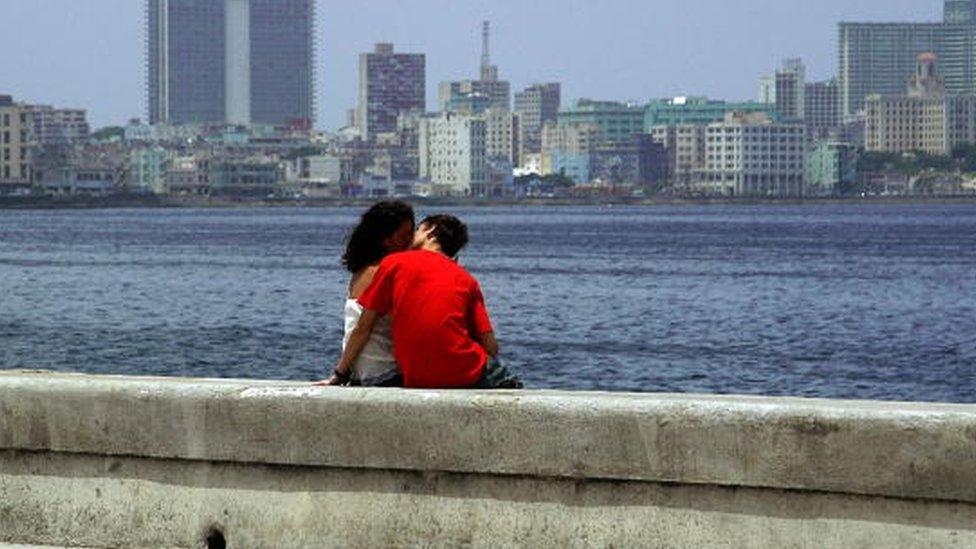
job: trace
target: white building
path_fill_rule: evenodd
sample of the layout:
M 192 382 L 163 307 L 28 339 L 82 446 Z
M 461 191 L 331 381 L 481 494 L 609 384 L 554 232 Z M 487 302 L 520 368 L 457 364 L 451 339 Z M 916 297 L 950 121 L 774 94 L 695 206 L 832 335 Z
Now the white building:
M 705 167 L 697 177 L 693 186 L 698 192 L 714 195 L 781 197 L 802 196 L 804 190 L 806 127 L 802 122 L 782 123 L 773 122 L 764 114 L 729 113 L 723 122 L 710 124 L 706 127 L 705 148 Z
M 433 194 L 444 196 L 482 196 L 486 194 L 489 176 L 486 146 L 486 124 L 483 118 L 447 113 L 438 116 L 425 118 L 420 121 L 419 136 L 420 177 L 431 184 Z

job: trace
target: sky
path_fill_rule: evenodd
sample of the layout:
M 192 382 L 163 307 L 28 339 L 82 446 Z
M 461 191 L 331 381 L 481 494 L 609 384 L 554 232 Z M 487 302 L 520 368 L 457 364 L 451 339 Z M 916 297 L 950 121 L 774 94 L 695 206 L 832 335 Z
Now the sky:
M 564 103 L 582 98 L 645 102 L 651 98 L 698 94 L 728 100 L 755 99 L 759 77 L 773 71 L 785 57 L 803 57 L 809 80 L 827 79 L 836 73 L 837 25 L 839 21 L 940 21 L 942 0 L 596 0 L 319 0 L 317 68 L 317 127 L 332 130 L 344 125 L 346 110 L 356 107 L 359 53 L 371 51 L 375 42 L 394 42 L 397 51 L 427 54 L 428 110 L 436 110 L 437 85 L 440 81 L 476 78 L 480 61 L 480 25 L 486 19 L 493 23 L 493 62 L 516 91 L 536 82 L 562 81 Z M 0 94 L 12 94 L 16 101 L 87 109 L 93 127 L 124 124 L 131 118 L 146 116 L 144 0 L 0 0 L 4 31 L 0 35 Z

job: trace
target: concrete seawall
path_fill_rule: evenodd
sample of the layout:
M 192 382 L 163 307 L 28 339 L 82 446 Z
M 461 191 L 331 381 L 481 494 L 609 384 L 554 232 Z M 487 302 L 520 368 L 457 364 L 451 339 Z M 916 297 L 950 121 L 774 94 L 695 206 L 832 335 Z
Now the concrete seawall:
M 635 546 L 668 547 L 976 547 L 976 406 L 819 401 L 791 399 L 541 392 L 488 393 L 314 388 L 304 384 L 250 381 L 126 378 L 12 372 L 0 373 L 0 542 L 85 547 L 202 547 L 221 536 L 233 547 L 518 546 L 546 547 Z

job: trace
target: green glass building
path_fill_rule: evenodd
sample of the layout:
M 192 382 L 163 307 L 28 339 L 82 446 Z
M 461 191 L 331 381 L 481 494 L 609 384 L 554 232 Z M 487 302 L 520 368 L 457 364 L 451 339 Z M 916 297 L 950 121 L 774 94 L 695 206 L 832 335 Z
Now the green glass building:
M 776 108 L 775 104 L 752 102 L 728 103 L 722 101 L 710 100 L 704 97 L 677 97 L 677 98 L 654 100 L 647 105 L 644 116 L 644 131 L 649 133 L 652 127 L 666 125 L 670 126 L 679 125 L 704 125 L 723 121 L 728 112 L 759 112 L 766 113 L 773 120 L 777 120 Z
M 604 140 L 615 142 L 629 142 L 635 134 L 644 133 L 644 120 L 645 110 L 644 106 L 616 102 L 581 99 L 575 104 L 561 111 L 558 116 L 558 125 L 593 125 L 600 128 Z

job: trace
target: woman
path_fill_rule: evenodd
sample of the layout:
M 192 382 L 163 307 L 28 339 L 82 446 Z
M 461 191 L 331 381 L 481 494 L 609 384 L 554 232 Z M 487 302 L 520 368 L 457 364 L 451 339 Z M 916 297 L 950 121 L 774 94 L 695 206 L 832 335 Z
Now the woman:
M 403 202 L 391 201 L 376 204 L 363 215 L 359 224 L 350 235 L 342 262 L 352 275 L 349 285 L 345 309 L 345 333 L 343 344 L 344 348 L 363 311 L 357 300 L 372 282 L 381 261 L 389 254 L 407 250 L 412 243 L 414 235 L 414 213 L 411 207 Z M 392 350 L 390 318 L 386 317 L 380 319 L 370 339 L 355 365 L 349 379 L 343 379 L 335 375 L 320 384 L 326 385 L 387 386 L 401 386 L 402 380 Z

